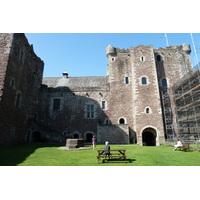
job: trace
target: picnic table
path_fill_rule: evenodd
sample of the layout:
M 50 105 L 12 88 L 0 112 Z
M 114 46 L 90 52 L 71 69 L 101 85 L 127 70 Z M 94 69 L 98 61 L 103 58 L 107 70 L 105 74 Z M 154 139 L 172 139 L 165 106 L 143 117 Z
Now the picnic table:
M 103 158 L 103 163 L 106 159 L 107 161 L 112 160 L 119 160 L 126 161 L 126 150 L 105 150 L 107 151 L 103 150 L 97 150 L 98 154 L 97 156 L 98 162 L 102 159 L 100 158 Z M 109 153 L 108 155 L 105 155 L 104 152 Z

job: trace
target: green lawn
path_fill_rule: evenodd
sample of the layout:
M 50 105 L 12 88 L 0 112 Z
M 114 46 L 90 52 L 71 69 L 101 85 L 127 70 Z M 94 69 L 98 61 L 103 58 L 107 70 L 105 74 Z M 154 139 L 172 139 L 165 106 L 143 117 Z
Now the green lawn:
M 196 151 L 184 152 L 179 150 L 177 151 L 172 151 L 174 147 L 165 146 L 165 145 L 150 147 L 151 146 L 128 145 L 110 145 L 112 150 L 117 149 L 123 149 L 127 150 L 127 158 L 133 161 L 130 163 L 126 163 L 119 161 L 111 161 L 103 163 L 98 163 L 96 150 L 88 149 L 71 151 L 58 149 L 58 147 L 65 145 L 51 144 L 26 144 L 22 145 L 18 145 L 10 147 L 0 147 L 0 166 L 200 166 L 200 152 Z M 97 145 L 97 149 L 103 149 L 103 145 Z

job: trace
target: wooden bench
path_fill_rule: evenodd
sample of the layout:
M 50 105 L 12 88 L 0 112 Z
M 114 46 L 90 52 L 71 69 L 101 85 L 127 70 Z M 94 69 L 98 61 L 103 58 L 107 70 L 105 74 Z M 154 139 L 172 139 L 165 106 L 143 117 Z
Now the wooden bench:
M 110 153 L 109 155 L 105 155 L 104 152 L 106 151 L 102 150 L 97 150 L 98 154 L 97 159 L 98 159 L 98 163 L 101 159 L 102 158 L 103 158 L 103 162 L 102 160 L 103 163 L 106 159 L 107 161 L 115 159 L 116 160 L 121 160 L 125 161 L 126 159 L 126 150 L 110 150 L 105 152 L 109 152 Z
M 176 148 L 184 151 L 189 151 L 190 149 L 190 143 L 188 142 L 183 142 L 182 145 L 182 147 L 178 147 Z

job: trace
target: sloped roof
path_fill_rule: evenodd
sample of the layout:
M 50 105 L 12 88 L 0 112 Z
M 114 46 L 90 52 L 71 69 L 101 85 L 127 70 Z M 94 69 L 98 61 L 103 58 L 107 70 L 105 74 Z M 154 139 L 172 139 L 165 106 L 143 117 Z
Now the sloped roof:
M 61 87 L 78 88 L 86 88 L 103 87 L 108 86 L 108 76 L 90 76 L 86 77 L 71 77 L 67 78 L 63 77 L 44 77 L 43 80 L 43 84 L 47 85 L 49 87 L 56 88 Z

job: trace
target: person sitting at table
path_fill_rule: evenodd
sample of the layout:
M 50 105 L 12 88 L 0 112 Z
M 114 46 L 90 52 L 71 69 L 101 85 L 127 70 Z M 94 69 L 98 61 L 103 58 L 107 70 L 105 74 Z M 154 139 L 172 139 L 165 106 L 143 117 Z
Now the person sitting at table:
M 109 156 L 110 154 L 110 149 L 109 142 L 107 140 L 105 143 L 104 150 L 104 154 L 105 156 Z
M 182 146 L 182 142 L 178 139 L 177 144 L 173 146 L 176 148 L 172 151 L 176 151 L 177 148 L 181 148 Z

